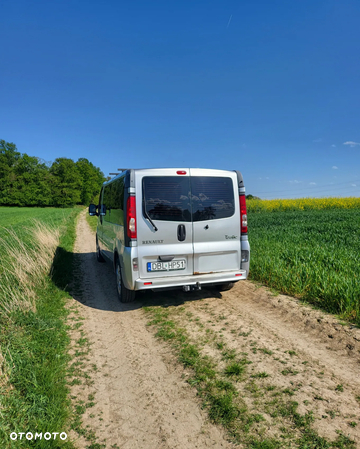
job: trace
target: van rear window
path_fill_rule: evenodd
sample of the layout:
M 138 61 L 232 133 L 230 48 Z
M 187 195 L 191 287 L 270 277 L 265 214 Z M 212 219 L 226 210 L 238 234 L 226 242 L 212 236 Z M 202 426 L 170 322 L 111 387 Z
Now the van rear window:
M 191 221 L 190 196 L 190 190 L 189 177 L 184 178 L 167 176 L 161 176 L 157 177 L 143 177 L 143 207 L 145 212 L 154 220 L 177 221 Z
M 158 177 L 143 177 L 143 201 L 144 215 L 148 214 L 149 217 L 154 220 L 177 221 L 200 221 L 225 218 L 232 216 L 235 212 L 234 193 L 232 179 L 225 177 L 183 177 L 160 176 Z
M 231 178 L 223 177 L 191 177 L 192 209 L 193 221 L 200 221 L 225 218 L 232 216 L 235 211 L 233 182 Z

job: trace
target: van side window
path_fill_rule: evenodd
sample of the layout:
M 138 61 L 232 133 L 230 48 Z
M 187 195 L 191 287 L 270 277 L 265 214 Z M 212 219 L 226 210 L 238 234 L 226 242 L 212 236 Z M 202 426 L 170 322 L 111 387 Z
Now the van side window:
M 233 183 L 231 178 L 221 177 L 192 177 L 191 181 L 193 221 L 200 221 L 225 218 L 232 216 L 235 212 L 234 193 Z
M 111 222 L 120 225 L 124 225 L 123 211 L 124 197 L 124 177 L 122 177 L 111 183 L 111 199 L 110 203 L 111 211 Z
M 186 222 L 191 221 L 190 190 L 189 177 L 160 176 L 156 177 L 143 177 L 143 201 L 144 215 L 148 214 L 152 220 L 177 221 L 181 221 Z
M 111 206 L 111 184 L 104 187 L 103 202 L 104 207 L 105 205 L 106 211 L 106 215 L 104 216 L 104 220 L 108 222 L 110 222 Z

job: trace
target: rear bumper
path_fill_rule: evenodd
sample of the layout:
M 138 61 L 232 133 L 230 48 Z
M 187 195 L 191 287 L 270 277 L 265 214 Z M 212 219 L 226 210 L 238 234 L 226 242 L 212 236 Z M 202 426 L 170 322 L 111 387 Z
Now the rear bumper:
M 246 279 L 247 275 L 246 270 L 239 270 L 232 272 L 223 272 L 207 274 L 201 274 L 184 276 L 168 277 L 148 279 L 135 279 L 135 286 L 134 290 L 141 290 L 161 288 L 172 288 L 195 285 L 201 285 L 232 282 L 235 282 Z

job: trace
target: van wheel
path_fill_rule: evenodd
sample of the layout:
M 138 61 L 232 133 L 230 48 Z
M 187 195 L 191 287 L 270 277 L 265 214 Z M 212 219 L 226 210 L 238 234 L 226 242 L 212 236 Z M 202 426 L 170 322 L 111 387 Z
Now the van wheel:
M 234 282 L 229 282 L 227 283 L 216 285 L 216 289 L 219 291 L 226 291 L 232 289 L 234 285 Z
M 97 261 L 101 263 L 105 262 L 105 261 L 102 255 L 101 254 L 100 249 L 97 238 L 96 241 L 96 253 Z
M 125 287 L 123 283 L 121 272 L 120 264 L 118 259 L 117 258 L 116 265 L 116 279 L 117 291 L 120 302 L 124 303 L 128 303 L 133 301 L 135 298 L 135 291 L 130 290 Z

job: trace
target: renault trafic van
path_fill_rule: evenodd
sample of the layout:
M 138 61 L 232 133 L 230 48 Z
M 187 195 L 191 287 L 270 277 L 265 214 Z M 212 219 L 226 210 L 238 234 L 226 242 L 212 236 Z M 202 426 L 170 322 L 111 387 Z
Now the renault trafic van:
M 90 204 L 89 214 L 98 216 L 96 239 L 97 260 L 101 262 L 107 259 L 113 264 L 116 275 L 117 289 L 120 301 L 129 302 L 134 299 L 136 290 L 152 289 L 181 288 L 186 291 L 199 289 L 203 286 L 216 286 L 221 289 L 228 289 L 237 281 L 246 279 L 249 271 L 250 249 L 247 233 L 247 218 L 244 181 L 240 172 L 208 169 L 177 168 L 162 168 L 158 169 L 131 169 L 123 171 L 102 186 L 98 205 Z

